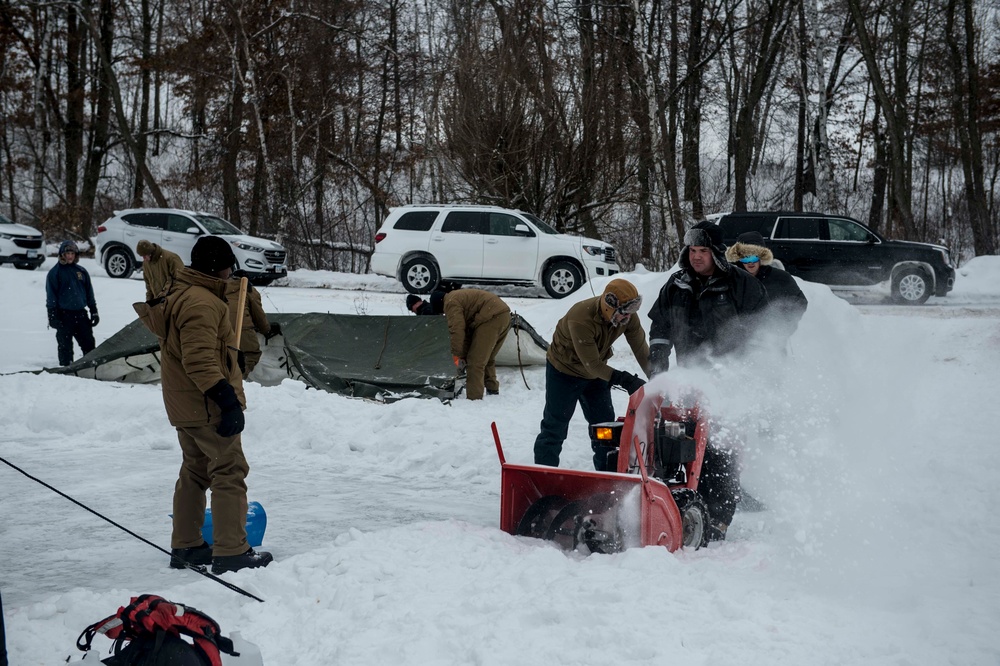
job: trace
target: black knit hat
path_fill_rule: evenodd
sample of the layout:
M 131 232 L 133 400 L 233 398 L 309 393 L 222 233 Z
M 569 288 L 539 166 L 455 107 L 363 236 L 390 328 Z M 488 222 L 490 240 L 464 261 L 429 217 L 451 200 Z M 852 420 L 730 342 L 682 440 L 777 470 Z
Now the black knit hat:
M 413 294 L 409 294 L 406 298 L 407 311 L 412 311 L 415 304 L 422 301 L 418 296 Z
M 203 236 L 195 244 L 191 252 L 191 268 L 206 274 L 213 274 L 228 267 L 232 267 L 237 261 L 229 242 L 217 236 Z

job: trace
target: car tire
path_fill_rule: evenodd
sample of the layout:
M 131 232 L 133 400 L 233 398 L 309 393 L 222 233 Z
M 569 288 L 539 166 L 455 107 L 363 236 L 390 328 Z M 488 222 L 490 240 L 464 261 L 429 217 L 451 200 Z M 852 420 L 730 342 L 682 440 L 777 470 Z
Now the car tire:
M 15 263 L 15 268 L 21 270 L 34 270 L 42 264 L 36 263 Z
M 104 256 L 104 267 L 109 277 L 113 278 L 122 279 L 129 278 L 133 273 L 135 269 L 135 263 L 129 251 L 122 247 L 114 247 L 106 252 Z
M 582 273 L 576 265 L 566 261 L 560 261 L 554 263 L 545 270 L 543 278 L 543 285 L 549 296 L 555 299 L 564 298 L 581 287 L 583 283 Z
M 418 257 L 408 260 L 403 264 L 401 276 L 404 288 L 410 293 L 417 294 L 428 294 L 438 287 L 440 279 L 437 267 L 432 260 L 426 257 Z
M 925 303 L 932 293 L 932 284 L 925 271 L 918 268 L 908 268 L 898 271 L 892 281 L 892 298 L 897 304 L 918 305 Z

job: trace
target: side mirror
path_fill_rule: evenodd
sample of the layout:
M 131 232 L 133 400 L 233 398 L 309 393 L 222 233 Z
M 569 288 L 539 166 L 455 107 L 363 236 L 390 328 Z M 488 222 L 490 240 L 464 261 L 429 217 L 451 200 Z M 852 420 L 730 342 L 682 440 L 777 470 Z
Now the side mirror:
M 526 224 L 522 223 L 517 223 L 514 228 L 515 235 L 519 236 L 530 237 L 534 235 L 530 229 Z
M 186 229 L 185 233 L 193 235 L 198 235 L 202 232 L 201 231 L 198 227 L 193 226 Z

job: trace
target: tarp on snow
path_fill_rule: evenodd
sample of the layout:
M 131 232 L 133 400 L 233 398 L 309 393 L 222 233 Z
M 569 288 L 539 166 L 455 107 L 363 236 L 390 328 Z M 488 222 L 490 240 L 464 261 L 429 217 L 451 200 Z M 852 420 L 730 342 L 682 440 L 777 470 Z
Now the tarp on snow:
M 297 314 L 268 314 L 269 321 L 280 323 L 282 334 L 267 341 L 260 335 L 262 357 L 249 379 L 265 385 L 276 385 L 286 378 L 300 380 L 315 388 L 350 396 L 390 402 L 406 397 L 434 397 L 444 400 L 455 398 L 465 382 L 456 379 L 445 317 L 343 315 L 315 313 Z M 159 342 L 137 319 L 82 358 L 67 367 L 48 369 L 52 372 L 102 380 L 132 383 L 157 383 L 160 378 Z M 498 365 L 544 365 L 547 344 L 527 323 L 515 315 L 511 331 L 497 359 Z

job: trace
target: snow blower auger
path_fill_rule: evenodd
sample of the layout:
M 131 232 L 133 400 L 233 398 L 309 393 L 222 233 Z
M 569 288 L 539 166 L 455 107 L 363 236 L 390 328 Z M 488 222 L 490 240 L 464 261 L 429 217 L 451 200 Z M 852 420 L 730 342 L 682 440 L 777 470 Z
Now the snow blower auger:
M 507 464 L 495 423 L 492 429 L 502 468 L 500 526 L 507 533 L 556 541 L 563 548 L 592 553 L 613 553 L 635 546 L 662 545 L 672 552 L 682 547 L 698 548 L 705 544 L 708 509 L 697 488 L 708 437 L 707 415 L 697 405 L 688 409 L 663 404 L 663 395 L 646 395 L 642 388 L 631 396 L 625 416 L 614 422 L 595 424 L 589 428 L 597 464 L 604 460 L 606 469 L 617 471 L 581 471 L 534 465 Z

